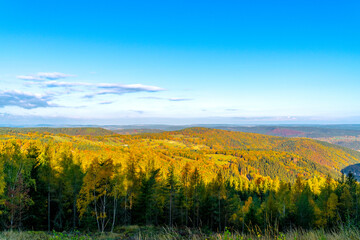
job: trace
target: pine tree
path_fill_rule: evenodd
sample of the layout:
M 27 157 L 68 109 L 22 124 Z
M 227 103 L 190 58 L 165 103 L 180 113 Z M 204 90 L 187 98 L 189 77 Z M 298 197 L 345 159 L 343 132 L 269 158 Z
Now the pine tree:
M 156 199 L 156 194 L 158 194 L 158 185 L 157 180 L 160 169 L 152 169 L 148 174 L 142 174 L 141 181 L 140 191 L 138 200 L 136 206 L 136 212 L 137 218 L 140 223 L 148 225 L 156 223 L 158 213 L 158 209 L 156 207 L 157 204 Z
M 182 212 L 185 212 L 185 225 L 188 226 L 189 212 L 190 207 L 191 209 L 191 197 L 190 178 L 190 167 L 189 163 L 186 163 L 182 170 L 181 175 L 181 191 L 184 198 L 182 205 Z
M 296 219 L 299 226 L 306 229 L 311 228 L 314 217 L 314 208 L 312 204 L 312 203 L 311 191 L 308 185 L 305 185 L 304 189 L 301 193 L 299 197 L 296 202 Z
M 64 188 L 66 197 L 69 203 L 72 207 L 72 229 L 75 230 L 77 226 L 77 201 L 78 195 L 82 187 L 83 182 L 84 174 L 82 170 L 80 160 L 75 160 L 72 154 L 71 154 L 63 158 L 61 163 L 62 170 L 60 175 L 60 179 L 62 179 L 62 183 L 64 184 Z M 110 164 L 111 167 L 111 163 Z
M 174 170 L 174 166 L 172 165 L 170 165 L 167 175 L 165 189 L 168 200 L 169 224 L 172 228 L 174 220 L 175 204 L 174 204 L 178 189 L 177 180 L 175 176 Z
M 354 217 L 353 210 L 353 197 L 350 192 L 349 187 L 347 184 L 344 184 L 340 198 L 340 204 L 339 202 L 340 210 L 341 214 L 342 212 L 343 219 L 348 225 L 349 227 L 350 225 L 350 223 L 353 222 L 353 215 Z

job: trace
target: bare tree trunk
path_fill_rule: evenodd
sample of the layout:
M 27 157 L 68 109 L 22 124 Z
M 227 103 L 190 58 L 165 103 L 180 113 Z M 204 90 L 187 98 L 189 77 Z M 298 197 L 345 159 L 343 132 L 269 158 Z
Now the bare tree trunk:
M 51 208 L 51 204 L 50 206 L 51 202 L 50 190 L 50 186 L 48 183 L 48 231 L 49 233 L 51 229 L 49 228 L 51 228 L 50 223 L 50 219 L 51 213 L 50 215 Z
M 105 229 L 105 225 L 106 217 L 105 219 L 106 213 L 106 193 L 104 196 L 103 206 L 102 204 L 102 209 L 101 224 L 102 224 L 101 228 L 101 232 L 103 233 Z
M 114 207 L 113 214 L 113 219 L 112 223 L 111 232 L 113 232 L 115 224 L 116 215 L 117 207 L 117 201 L 118 201 L 116 197 L 114 197 L 114 205 L 113 209 Z
M 196 226 L 196 207 L 195 203 L 196 203 L 194 200 L 193 212 L 192 216 L 193 220 L 192 218 L 193 224 L 192 223 L 194 229 Z
M 188 199 L 186 194 L 185 200 L 186 204 L 185 209 L 185 223 L 187 227 L 188 225 Z
M 77 211 L 76 206 L 76 202 L 77 200 L 75 196 L 74 195 L 73 204 L 73 230 L 77 229 L 76 228 L 76 213 Z
M 169 226 L 173 227 L 172 226 L 172 193 L 170 193 L 169 209 Z
M 93 193 L 94 199 L 94 207 L 96 218 L 98 228 L 99 232 L 101 230 L 100 227 L 98 216 L 97 208 L 97 204 L 95 194 L 95 189 Z
M 22 222 L 22 201 L 20 197 L 19 215 L 19 220 L 18 229 L 21 230 Z M 20 196 L 20 193 L 19 194 Z
M 129 215 L 128 224 L 131 224 L 132 222 L 132 216 L 133 202 L 133 198 L 130 194 L 129 196 Z M 130 192 L 131 195 L 132 193 Z
M 125 194 L 124 201 L 124 224 L 127 225 L 127 194 Z
M 11 231 L 13 230 L 14 220 L 14 213 L 15 215 L 14 211 L 13 200 L 14 196 L 15 195 L 11 194 L 11 206 L 12 206 L 11 210 L 11 214 L 10 225 Z
M 218 204 L 219 218 L 219 231 L 221 231 L 221 203 L 220 194 L 219 192 L 218 200 Z

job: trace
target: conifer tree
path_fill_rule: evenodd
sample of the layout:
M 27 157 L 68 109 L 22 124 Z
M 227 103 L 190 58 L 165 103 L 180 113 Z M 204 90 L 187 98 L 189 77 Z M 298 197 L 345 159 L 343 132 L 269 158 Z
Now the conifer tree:
M 156 198 L 156 194 L 158 194 L 158 185 L 157 180 L 160 169 L 153 169 L 147 174 L 143 173 L 141 179 L 141 183 L 139 197 L 137 203 L 137 207 L 136 211 L 138 220 L 141 223 L 148 225 L 156 223 L 157 219 L 158 212 Z
M 175 176 L 174 170 L 174 166 L 172 165 L 171 164 L 168 170 L 166 181 L 166 186 L 165 184 L 166 189 L 166 193 L 168 200 L 168 207 L 169 217 L 168 215 L 169 221 L 169 226 L 173 226 L 174 218 L 174 212 L 176 211 L 175 206 L 175 200 L 178 188 L 177 184 L 177 180 Z

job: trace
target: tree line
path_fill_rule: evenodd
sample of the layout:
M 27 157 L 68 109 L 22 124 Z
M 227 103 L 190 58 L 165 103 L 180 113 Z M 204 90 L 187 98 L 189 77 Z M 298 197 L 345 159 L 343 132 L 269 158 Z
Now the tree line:
M 207 229 L 213 231 L 224 231 L 225 228 L 245 232 L 255 228 L 264 231 L 269 228 L 285 231 L 292 228 L 325 228 L 329 229 L 340 226 L 357 226 L 360 219 L 360 188 L 353 175 L 349 174 L 336 180 L 329 177 L 317 177 L 305 179 L 299 176 L 292 182 L 287 182 L 262 176 L 251 178 L 244 176 L 233 176 L 231 169 L 218 167 L 217 173 L 213 179 L 208 180 L 199 167 L 192 167 L 189 162 L 180 169 L 174 164 L 164 167 L 159 166 L 151 157 L 129 150 L 127 159 L 121 163 L 114 161 L 111 154 L 103 154 L 99 156 L 82 157 L 69 145 L 52 142 L 10 140 L 0 142 L 0 223 L 3 230 L 7 229 L 60 231 L 77 229 L 85 231 L 116 231 L 116 228 L 126 225 L 165 225 L 173 227 L 186 227 Z

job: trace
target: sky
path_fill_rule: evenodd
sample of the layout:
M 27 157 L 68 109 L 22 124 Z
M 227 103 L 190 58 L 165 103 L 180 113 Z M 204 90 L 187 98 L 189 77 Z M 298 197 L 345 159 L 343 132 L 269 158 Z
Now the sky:
M 0 125 L 25 124 L 130 124 L 165 123 L 169 124 L 196 123 L 266 123 L 272 122 L 303 123 L 360 123 L 360 1 L 257 1 L 119 1 L 64 0 L 60 1 L 15 1 L 0 1 Z

